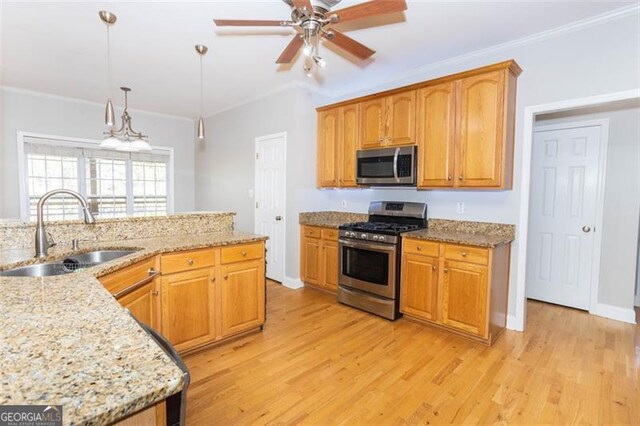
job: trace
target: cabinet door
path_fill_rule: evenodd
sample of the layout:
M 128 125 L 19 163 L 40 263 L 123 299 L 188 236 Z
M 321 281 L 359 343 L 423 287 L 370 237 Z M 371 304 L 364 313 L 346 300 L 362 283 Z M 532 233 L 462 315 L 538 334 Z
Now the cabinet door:
M 330 241 L 322 240 L 322 261 L 321 263 L 324 274 L 323 286 L 332 291 L 337 291 L 339 274 L 339 244 L 335 241 Z
M 197 270 L 178 273 L 162 276 L 162 317 L 163 333 L 175 347 L 179 351 L 188 349 L 215 340 L 215 301 L 214 290 L 215 272 L 214 268 L 205 268 Z
M 303 237 L 301 241 L 301 274 L 303 282 L 319 285 L 321 282 L 320 270 L 321 258 L 320 259 L 321 252 L 321 240 L 317 238 Z
M 487 288 L 488 284 L 487 267 L 461 262 L 445 261 L 442 276 L 442 322 L 451 327 L 483 337 L 487 337 L 487 314 L 488 296 Z
M 339 140 L 339 108 L 332 109 L 320 112 L 318 118 L 318 186 L 323 187 L 334 187 L 338 186 L 339 158 L 338 160 Z
M 360 105 L 360 145 L 362 149 L 373 148 L 377 148 L 383 146 L 384 142 L 385 124 L 385 102 L 386 98 L 382 97 L 363 102 Z
M 159 293 L 160 281 L 157 277 L 156 279 L 130 293 L 119 298 L 118 301 L 123 307 L 127 308 L 136 319 L 144 324 L 149 326 L 160 332 L 160 300 Z
M 449 82 L 434 86 L 423 88 L 418 91 L 416 128 L 417 126 L 418 162 L 418 187 L 453 187 L 455 148 L 455 82 Z
M 437 317 L 436 311 L 438 274 L 437 270 L 438 262 L 437 258 L 407 253 L 402 255 L 401 290 L 400 308 L 402 312 L 408 315 L 427 320 L 431 320 L 435 321 Z
M 499 187 L 502 183 L 502 175 L 504 131 L 503 127 L 504 117 L 504 85 L 505 71 L 497 71 L 461 79 L 459 83 L 459 127 L 458 131 L 459 139 L 458 143 L 457 180 L 456 186 L 465 187 Z
M 257 260 L 228 265 L 221 268 L 222 280 L 220 286 L 220 303 L 222 338 L 230 335 L 239 333 L 263 325 L 265 316 L 265 265 L 263 260 Z
M 357 186 L 356 179 L 356 154 L 360 146 L 359 135 L 359 104 L 345 106 L 341 108 L 340 119 L 340 173 L 339 186 L 344 187 L 353 187 Z
M 416 91 L 404 92 L 386 97 L 386 139 L 385 144 L 393 146 L 398 145 L 410 145 L 415 144 L 416 98 Z

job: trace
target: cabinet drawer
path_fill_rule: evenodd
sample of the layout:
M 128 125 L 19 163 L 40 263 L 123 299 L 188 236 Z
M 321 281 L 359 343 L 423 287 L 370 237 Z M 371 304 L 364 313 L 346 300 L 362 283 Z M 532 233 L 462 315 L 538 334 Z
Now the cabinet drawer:
M 156 257 L 153 257 L 104 276 L 98 278 L 104 287 L 113 295 L 148 277 L 149 277 L 149 270 L 156 267 Z
M 201 268 L 214 266 L 214 249 L 206 249 L 204 250 L 200 250 L 174 253 L 174 254 L 161 255 L 161 272 L 165 274 L 193 270 Z
M 444 257 L 449 260 L 453 260 L 472 263 L 482 265 L 488 265 L 488 249 L 466 246 L 452 245 L 446 244 L 444 247 Z
M 264 255 L 263 243 L 254 243 L 250 244 L 237 245 L 221 248 L 221 263 L 226 264 L 248 260 L 261 259 Z
M 438 257 L 439 253 L 439 243 L 434 242 L 430 241 L 409 239 L 403 239 L 403 252 L 407 253 L 411 253 L 423 255 L 427 256 Z
M 303 232 L 305 237 L 320 238 L 321 236 L 321 229 L 317 227 L 304 226 Z
M 333 229 L 323 228 L 321 232 L 322 239 L 328 240 L 337 241 L 339 235 L 339 231 L 337 229 Z

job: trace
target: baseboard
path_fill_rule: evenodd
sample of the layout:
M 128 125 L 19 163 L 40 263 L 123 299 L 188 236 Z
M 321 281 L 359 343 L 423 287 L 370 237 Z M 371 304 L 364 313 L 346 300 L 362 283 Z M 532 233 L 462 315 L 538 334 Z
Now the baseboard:
M 508 315 L 507 317 L 506 328 L 510 330 L 523 332 L 523 330 L 518 323 L 515 315 Z
M 594 309 L 590 310 L 590 313 L 599 316 L 606 318 L 624 322 L 634 324 L 636 324 L 636 315 L 634 309 L 623 308 L 605 304 L 597 303 Z
M 304 283 L 299 279 L 297 278 L 293 278 L 285 276 L 282 284 L 286 287 L 292 289 L 299 289 L 304 287 Z

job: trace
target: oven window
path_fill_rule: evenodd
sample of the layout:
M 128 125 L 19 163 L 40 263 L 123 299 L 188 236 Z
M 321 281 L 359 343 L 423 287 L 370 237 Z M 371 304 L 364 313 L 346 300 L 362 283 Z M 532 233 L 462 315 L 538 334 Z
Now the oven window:
M 393 156 L 386 156 L 382 157 L 362 158 L 358 159 L 358 176 L 364 178 L 376 178 L 393 177 Z
M 374 284 L 388 286 L 389 262 L 389 254 L 387 253 L 363 249 L 359 249 L 348 247 L 342 247 L 343 253 L 343 257 L 342 274 L 350 277 L 359 280 Z

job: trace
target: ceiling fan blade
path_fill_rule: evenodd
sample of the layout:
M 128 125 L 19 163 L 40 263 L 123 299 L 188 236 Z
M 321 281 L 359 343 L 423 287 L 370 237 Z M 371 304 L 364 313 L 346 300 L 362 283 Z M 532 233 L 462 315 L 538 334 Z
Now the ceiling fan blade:
M 323 33 L 322 36 L 327 40 L 333 43 L 362 60 L 366 59 L 372 56 L 376 52 L 351 38 L 336 30 L 332 29 L 329 33 Z M 334 36 L 330 36 L 331 33 Z
M 407 5 L 405 0 L 374 0 L 348 7 L 328 13 L 326 17 L 338 16 L 338 23 L 384 14 L 399 12 L 403 11 L 407 9 Z
M 263 20 L 241 20 L 219 19 L 214 19 L 215 26 L 288 26 L 292 23 L 289 21 Z
M 293 5 L 296 9 L 301 10 L 305 7 L 309 13 L 312 14 L 314 10 L 310 0 L 292 0 Z
M 286 64 L 291 62 L 297 53 L 304 43 L 302 38 L 298 33 L 294 37 L 284 50 L 276 62 L 278 64 Z

